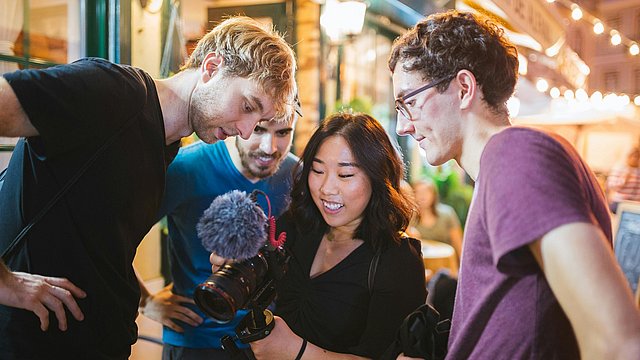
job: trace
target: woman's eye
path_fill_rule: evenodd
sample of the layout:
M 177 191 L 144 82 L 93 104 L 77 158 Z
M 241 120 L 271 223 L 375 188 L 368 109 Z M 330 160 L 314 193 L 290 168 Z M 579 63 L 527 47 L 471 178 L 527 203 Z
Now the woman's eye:
M 311 171 L 314 173 L 318 174 L 322 174 L 323 173 L 319 170 L 317 170 L 313 168 L 311 168 Z
M 347 178 L 352 177 L 355 175 L 353 174 L 340 174 L 339 177 L 343 178 Z
M 246 104 L 245 103 L 244 108 L 245 112 L 249 113 L 253 111 L 253 109 L 250 105 Z

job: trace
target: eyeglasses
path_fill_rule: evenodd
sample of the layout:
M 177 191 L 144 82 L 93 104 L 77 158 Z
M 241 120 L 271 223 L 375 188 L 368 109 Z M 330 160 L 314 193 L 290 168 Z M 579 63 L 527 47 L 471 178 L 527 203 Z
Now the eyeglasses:
M 395 109 L 406 118 L 410 120 L 413 120 L 412 116 L 408 107 L 405 101 L 412 97 L 433 87 L 438 85 L 446 80 L 453 78 L 452 74 L 444 77 L 437 79 L 421 87 L 406 94 L 400 98 L 395 99 Z

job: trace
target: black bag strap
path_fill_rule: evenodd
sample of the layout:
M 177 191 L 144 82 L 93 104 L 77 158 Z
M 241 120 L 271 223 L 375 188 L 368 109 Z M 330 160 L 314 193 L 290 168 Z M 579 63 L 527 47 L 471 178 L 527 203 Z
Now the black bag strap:
M 374 256 L 371 261 L 368 276 L 368 287 L 370 295 L 374 294 L 373 293 L 373 286 L 376 272 L 382 251 L 381 250 L 377 250 Z M 403 238 L 407 238 L 411 245 L 420 253 L 421 249 L 419 240 L 403 235 Z
M 373 293 L 373 287 L 375 275 L 379 261 L 381 253 L 381 251 L 377 251 L 371 261 L 368 276 L 368 286 L 370 297 Z
M 74 175 L 53 197 L 22 230 L 14 239 L 8 247 L 4 251 L 1 256 L 2 260 L 6 263 L 11 257 L 26 235 L 34 225 L 40 221 L 47 213 L 66 193 L 78 180 L 103 152 L 108 147 L 112 144 L 119 135 L 124 132 L 128 124 L 132 122 L 133 116 L 97 150 L 83 165 Z

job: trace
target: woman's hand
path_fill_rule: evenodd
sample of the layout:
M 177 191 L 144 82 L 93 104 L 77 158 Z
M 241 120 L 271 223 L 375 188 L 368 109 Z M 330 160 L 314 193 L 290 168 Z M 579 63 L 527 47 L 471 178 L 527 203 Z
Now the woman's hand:
M 274 316 L 275 325 L 271 333 L 266 338 L 249 343 L 256 359 L 294 359 L 298 353 L 302 344 L 302 339 L 292 331 L 283 319 L 277 316 Z
M 212 265 L 212 273 L 215 273 L 227 263 L 227 259 L 224 258 L 219 256 L 215 253 L 211 252 L 209 260 Z

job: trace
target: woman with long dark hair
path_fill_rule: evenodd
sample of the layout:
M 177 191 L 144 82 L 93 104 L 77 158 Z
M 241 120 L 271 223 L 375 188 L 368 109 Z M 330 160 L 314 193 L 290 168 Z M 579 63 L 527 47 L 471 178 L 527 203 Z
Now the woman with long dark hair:
M 394 339 L 397 329 L 406 315 L 425 302 L 426 293 L 423 263 L 417 241 L 403 236 L 403 230 L 408 226 L 412 212 L 412 205 L 399 190 L 404 171 L 403 163 L 380 123 L 366 114 L 339 113 L 328 117 L 313 134 L 302 155 L 292 191 L 292 202 L 288 211 L 278 222 L 278 232 L 287 231 L 287 246 L 292 256 L 288 271 L 279 284 L 276 305 L 276 325 L 271 335 L 250 345 L 258 359 L 303 359 L 378 358 Z

